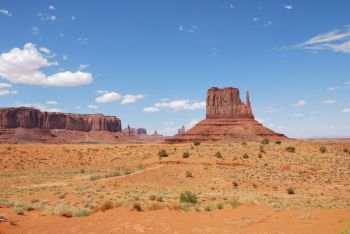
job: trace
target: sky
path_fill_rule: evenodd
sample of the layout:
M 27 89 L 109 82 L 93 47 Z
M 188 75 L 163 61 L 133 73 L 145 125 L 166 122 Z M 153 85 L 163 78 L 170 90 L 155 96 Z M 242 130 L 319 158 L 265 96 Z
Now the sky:
M 249 90 L 254 114 L 257 120 L 273 130 L 294 138 L 317 137 L 342 137 L 350 135 L 350 1 L 259 0 L 153 0 L 147 1 L 77 0 L 43 1 L 0 0 L 0 107 L 30 106 L 46 111 L 57 111 L 75 113 L 100 113 L 119 116 L 123 126 L 144 127 L 151 133 L 155 130 L 164 135 L 174 135 L 181 126 L 189 128 L 205 117 L 205 95 L 210 87 L 236 87 L 240 89 L 242 99 Z

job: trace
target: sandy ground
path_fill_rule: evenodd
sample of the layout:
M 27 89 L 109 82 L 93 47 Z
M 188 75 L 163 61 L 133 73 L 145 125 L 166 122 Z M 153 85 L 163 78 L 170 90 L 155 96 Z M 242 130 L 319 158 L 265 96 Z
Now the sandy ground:
M 271 143 L 267 145 L 250 142 L 246 144 L 236 143 L 208 143 L 197 146 L 190 144 L 165 144 L 157 143 L 135 144 L 4 144 L 0 145 L 0 233 L 339 233 L 350 228 L 350 182 L 350 154 L 345 150 L 350 148 L 350 141 L 287 141 L 280 144 Z M 189 191 L 197 196 L 197 203 L 188 203 L 180 202 L 180 192 Z M 169 157 L 159 157 L 158 152 L 164 148 Z M 289 152 L 285 149 L 290 146 L 295 147 L 295 152 Z M 320 153 L 320 146 L 325 146 L 326 152 Z M 184 152 L 190 153 L 188 158 L 183 157 Z

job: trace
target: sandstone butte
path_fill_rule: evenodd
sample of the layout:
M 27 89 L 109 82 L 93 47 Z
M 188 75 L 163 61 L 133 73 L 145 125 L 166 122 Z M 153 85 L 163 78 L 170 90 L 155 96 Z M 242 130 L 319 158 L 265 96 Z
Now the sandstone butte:
M 205 141 L 231 140 L 238 141 L 258 141 L 264 139 L 288 139 L 285 135 L 277 133 L 265 127 L 254 119 L 248 91 L 246 95 L 246 103 L 243 103 L 240 98 L 239 88 L 227 87 L 222 89 L 213 87 L 208 90 L 206 100 L 206 118 L 198 123 L 192 128 L 185 132 L 176 135 L 166 140 L 168 142 L 188 142 L 196 140 Z

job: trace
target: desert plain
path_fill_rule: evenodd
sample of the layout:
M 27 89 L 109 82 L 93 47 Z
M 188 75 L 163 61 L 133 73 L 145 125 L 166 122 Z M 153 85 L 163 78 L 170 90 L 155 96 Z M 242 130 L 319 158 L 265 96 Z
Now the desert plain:
M 0 233 L 350 233 L 350 140 L 343 140 L 294 140 L 251 142 L 236 143 L 227 141 L 213 142 L 193 142 L 178 144 L 156 143 L 89 144 L 0 144 Z

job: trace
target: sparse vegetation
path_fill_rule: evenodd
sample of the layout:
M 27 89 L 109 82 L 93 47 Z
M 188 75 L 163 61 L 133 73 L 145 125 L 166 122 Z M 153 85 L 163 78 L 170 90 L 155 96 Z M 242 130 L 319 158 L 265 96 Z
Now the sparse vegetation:
M 161 158 L 164 157 L 168 157 L 168 154 L 166 150 L 163 149 L 158 152 L 158 156 Z
M 270 139 L 263 139 L 261 142 L 261 144 L 266 145 L 268 145 L 270 141 L 268 140 Z
M 89 211 L 85 209 L 82 209 L 77 211 L 74 213 L 75 218 L 76 217 L 85 217 L 90 215 L 90 212 Z
M 327 151 L 327 150 L 326 146 L 323 145 L 319 147 L 319 151 L 322 153 L 326 153 Z
M 237 197 L 234 197 L 230 202 L 231 207 L 233 208 L 237 208 L 239 204 L 239 201 Z
M 194 204 L 198 202 L 198 200 L 197 195 L 189 191 L 185 191 L 180 194 L 180 202 L 183 203 L 190 203 Z
M 220 151 L 217 151 L 215 154 L 216 157 L 218 158 L 222 158 L 222 155 Z
M 277 145 L 281 145 L 282 142 L 280 140 L 276 140 L 278 141 L 275 141 L 276 146 Z
M 296 148 L 293 146 L 288 146 L 287 148 L 286 146 L 286 151 L 291 153 L 295 153 Z
M 246 142 L 242 142 L 242 146 L 247 146 L 247 143 Z
M 249 157 L 249 155 L 248 154 L 244 154 L 243 157 L 244 159 L 248 159 Z
M 194 140 L 193 144 L 195 145 L 193 146 L 199 146 L 201 144 L 200 140 Z
M 143 209 L 140 203 L 136 202 L 137 203 L 133 203 L 132 208 L 132 210 L 135 210 L 140 212 L 144 210 Z
M 185 158 L 189 158 L 190 157 L 190 153 L 187 151 L 183 152 L 183 153 L 182 157 Z
M 112 201 L 110 200 L 103 202 L 101 206 L 100 205 L 100 210 L 104 212 L 110 209 L 113 209 L 114 207 L 114 205 Z
M 294 188 L 293 187 L 289 187 L 287 190 L 287 193 L 291 195 L 295 194 Z
M 193 176 L 191 172 L 187 171 L 186 172 L 186 177 L 188 177 L 192 178 Z

